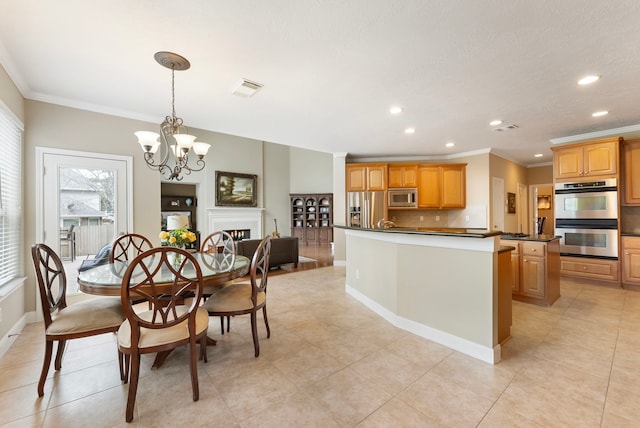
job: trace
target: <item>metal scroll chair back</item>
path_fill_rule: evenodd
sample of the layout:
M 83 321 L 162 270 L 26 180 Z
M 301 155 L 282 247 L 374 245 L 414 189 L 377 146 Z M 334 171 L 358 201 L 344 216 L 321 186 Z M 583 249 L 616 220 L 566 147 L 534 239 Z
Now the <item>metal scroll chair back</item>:
M 130 258 L 132 259 L 147 250 L 153 248 L 150 240 L 141 234 L 129 233 L 120 236 L 113 242 L 111 252 L 109 256 L 109 262 L 112 263 L 115 261 L 127 262 Z
M 140 370 L 140 354 L 167 352 L 177 347 L 187 345 L 189 349 L 193 401 L 198 401 L 199 395 L 197 365 L 196 342 L 200 343 L 201 354 L 206 363 L 206 336 L 209 318 L 208 313 L 199 306 L 202 290 L 203 279 L 201 269 L 195 258 L 184 250 L 173 247 L 158 247 L 143 252 L 132 260 L 123 276 L 121 291 L 121 300 L 126 318 L 118 332 L 118 347 L 131 365 L 131 371 L 126 412 L 126 422 L 132 421 Z M 150 302 L 149 310 L 141 312 L 134 309 L 134 299 L 144 298 Z
M 91 336 L 111 332 L 116 332 L 125 318 L 119 298 L 102 297 L 84 301 L 68 306 L 66 299 L 66 275 L 61 260 L 54 250 L 44 244 L 35 244 L 31 250 L 32 258 L 39 290 L 43 313 L 45 332 L 45 352 L 43 365 L 38 386 L 38 396 L 44 396 L 44 387 L 50 364 L 53 351 L 53 343 L 58 342 L 55 364 L 55 370 L 59 370 L 62 365 L 62 359 L 67 340 Z M 121 373 L 123 373 L 123 364 L 122 355 L 118 354 Z

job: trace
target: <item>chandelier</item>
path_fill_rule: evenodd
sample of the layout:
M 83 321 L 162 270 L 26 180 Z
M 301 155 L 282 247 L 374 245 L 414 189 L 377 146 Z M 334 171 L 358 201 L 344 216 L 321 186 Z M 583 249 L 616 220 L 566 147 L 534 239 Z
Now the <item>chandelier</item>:
M 210 144 L 195 141 L 196 137 L 183 132 L 189 129 L 183 125 L 183 119 L 176 116 L 175 107 L 174 74 L 176 70 L 180 71 L 190 69 L 190 64 L 187 59 L 177 54 L 170 52 L 161 51 L 154 54 L 155 60 L 161 65 L 171 70 L 171 88 L 172 110 L 171 116 L 166 116 L 164 120 L 160 125 L 160 134 L 148 131 L 142 131 L 134 132 L 143 151 L 146 164 L 152 169 L 156 169 L 168 180 L 183 180 L 182 173 L 188 175 L 193 171 L 201 171 L 205 165 L 204 157 L 210 148 Z M 163 144 L 163 156 L 160 162 L 156 163 L 154 156 L 161 144 Z M 189 165 L 189 154 L 191 149 L 198 158 L 194 165 Z M 158 141 L 161 137 L 162 142 Z

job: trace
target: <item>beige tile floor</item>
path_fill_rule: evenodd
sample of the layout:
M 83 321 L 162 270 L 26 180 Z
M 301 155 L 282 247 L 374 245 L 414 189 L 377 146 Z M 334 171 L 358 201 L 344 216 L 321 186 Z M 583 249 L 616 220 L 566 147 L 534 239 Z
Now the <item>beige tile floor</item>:
M 28 325 L 0 361 L 0 425 L 58 427 L 172 426 L 243 427 L 640 427 L 640 293 L 562 280 L 562 297 L 551 309 L 515 302 L 512 337 L 503 348 L 503 361 L 493 366 L 391 326 L 344 292 L 345 267 L 326 267 L 271 276 L 269 292 L 269 311 L 272 336 L 266 340 L 264 326 L 260 324 L 261 356 L 254 359 L 249 324 L 245 316 L 233 318 L 230 334 L 220 335 L 218 318 L 210 320 L 210 335 L 218 340 L 218 345 L 208 348 L 209 362 L 199 362 L 200 401 L 192 402 L 186 350 L 175 352 L 161 369 L 150 370 L 151 356 L 144 356 L 134 422 L 128 425 L 124 421 L 127 387 L 119 381 L 114 335 L 110 334 L 70 342 L 60 373 L 50 372 L 45 397 L 37 398 L 36 388 L 43 351 L 42 324 Z

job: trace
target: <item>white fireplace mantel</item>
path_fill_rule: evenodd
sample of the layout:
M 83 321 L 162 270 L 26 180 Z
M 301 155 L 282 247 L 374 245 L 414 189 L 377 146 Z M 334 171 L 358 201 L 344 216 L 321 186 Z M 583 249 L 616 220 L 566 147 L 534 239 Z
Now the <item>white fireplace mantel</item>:
M 209 233 L 221 230 L 249 229 L 251 239 L 261 239 L 263 236 L 262 228 L 263 222 L 263 214 L 264 208 L 223 207 L 217 207 L 208 209 L 208 227 Z

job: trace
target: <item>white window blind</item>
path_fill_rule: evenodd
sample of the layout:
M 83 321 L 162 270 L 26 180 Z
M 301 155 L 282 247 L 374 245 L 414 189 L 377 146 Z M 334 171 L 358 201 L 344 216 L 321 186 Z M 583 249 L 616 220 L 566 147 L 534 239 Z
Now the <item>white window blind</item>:
M 23 238 L 22 225 L 22 125 L 8 113 L 0 102 L 0 146 L 3 156 L 0 166 L 0 287 L 21 275 L 22 265 L 22 244 Z

